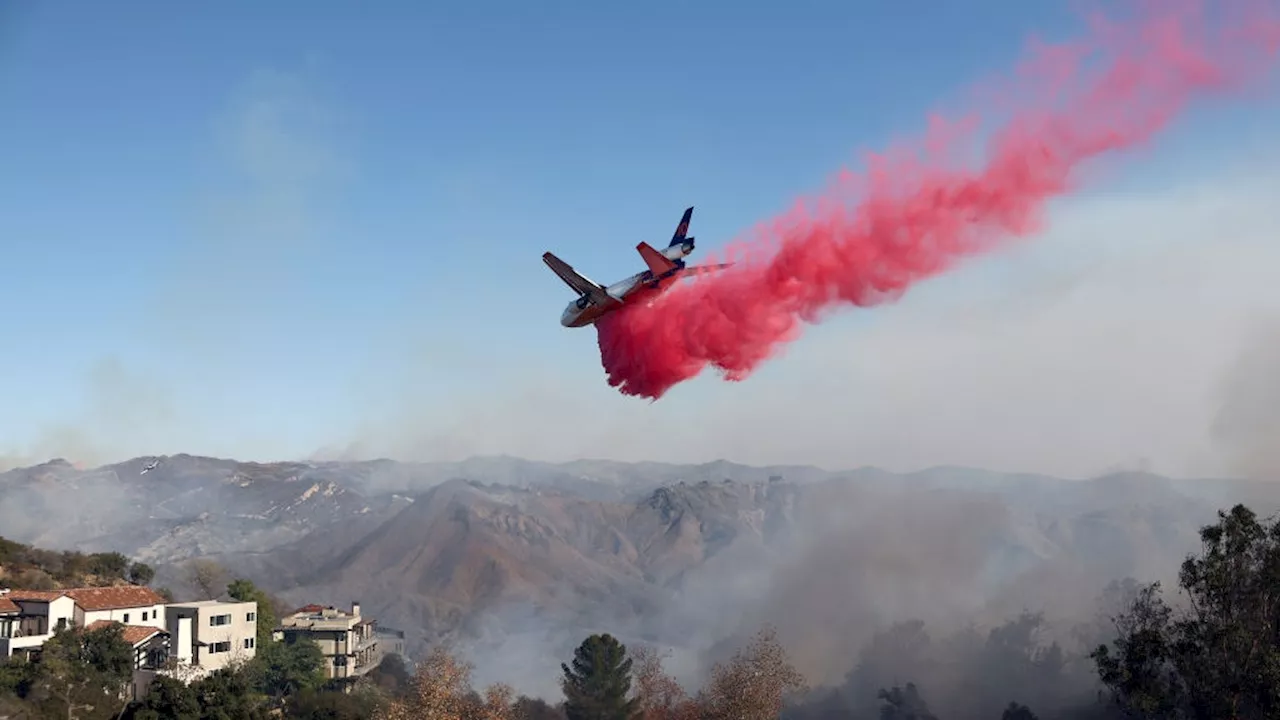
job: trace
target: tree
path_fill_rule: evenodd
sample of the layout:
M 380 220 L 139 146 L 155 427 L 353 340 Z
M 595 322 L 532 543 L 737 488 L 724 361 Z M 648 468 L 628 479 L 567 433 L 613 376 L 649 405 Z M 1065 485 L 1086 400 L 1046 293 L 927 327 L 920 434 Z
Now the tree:
M 1000 720 L 1040 720 L 1027 706 L 1015 702 L 1011 702 L 1004 711 Z
M 437 646 L 418 667 L 411 681 L 412 689 L 407 697 L 395 699 L 378 709 L 374 720 L 467 720 L 475 708 L 467 696 L 471 693 L 470 681 L 472 666 L 457 659 L 445 647 Z
M 300 638 L 293 642 L 270 642 L 259 647 L 253 659 L 246 667 L 246 678 L 263 694 L 276 699 L 281 699 L 308 689 L 313 690 L 319 689 L 326 681 L 324 669 L 326 660 L 320 647 L 315 641 L 308 638 Z
M 147 585 L 155 578 L 155 570 L 150 566 L 144 563 L 137 562 L 131 565 L 128 572 L 128 579 L 132 584 L 139 585 Z
M 772 720 L 779 717 L 785 699 L 789 694 L 806 690 L 806 683 L 776 639 L 776 632 L 767 626 L 744 648 L 737 651 L 728 663 L 717 663 L 712 669 L 710 681 L 699 694 L 700 715 L 709 720 Z
M 522 695 L 513 703 L 513 717 L 517 720 L 564 720 L 564 714 L 559 707 L 553 706 L 541 698 L 535 698 Z
M 643 720 L 692 720 L 696 715 L 696 709 L 691 698 L 675 678 L 666 673 L 662 663 L 662 656 L 652 647 L 642 646 L 635 649 L 632 654 L 634 662 L 634 679 L 633 688 L 638 710 Z
M 1127 611 L 1115 619 L 1118 636 L 1111 647 L 1100 645 L 1092 654 L 1101 682 L 1110 690 L 1113 700 L 1129 714 L 1140 717 L 1237 718 L 1272 717 L 1280 703 L 1280 626 L 1275 622 L 1280 609 L 1280 523 L 1261 524 L 1253 512 L 1241 504 L 1226 512 L 1219 511 L 1217 524 L 1201 528 L 1201 554 L 1185 559 L 1178 579 L 1190 606 L 1177 612 L 1164 602 L 1158 582 L 1141 589 Z
M 109 704 L 123 701 L 123 691 L 132 677 L 133 661 L 133 650 L 122 638 L 123 626 L 112 624 L 101 628 L 89 631 L 75 626 L 56 632 L 43 646 L 36 672 L 35 685 L 45 690 L 55 706 L 69 718 L 75 717 L 79 710 L 101 706 L 106 698 Z
M 374 698 L 365 693 L 357 693 L 325 692 L 312 689 L 306 689 L 290 697 L 284 707 L 284 716 L 295 720 L 364 720 L 370 717 L 374 709 Z
M 107 552 L 105 553 L 96 553 L 89 556 L 89 571 L 101 580 L 124 579 L 130 566 L 130 559 L 119 552 Z
M 207 675 L 191 685 L 201 707 L 201 720 L 265 720 L 269 715 L 254 695 L 249 675 L 229 668 L 221 668 Z
M 637 714 L 638 699 L 629 698 L 633 660 L 627 657 L 625 646 L 610 634 L 597 634 L 586 638 L 575 651 L 572 666 L 562 663 L 562 687 L 566 699 L 565 710 L 568 720 L 629 720 Z
M 888 690 L 880 689 L 877 696 L 884 704 L 880 712 L 881 720 L 937 720 L 937 717 L 930 712 L 916 685 L 909 681 L 904 688 L 895 686 Z
M 479 702 L 470 715 L 475 720 L 514 720 L 514 707 L 515 693 L 514 688 L 504 683 L 496 683 L 486 688 Z
M 220 565 L 210 560 L 204 559 L 194 559 L 187 564 L 185 576 L 187 581 L 191 588 L 200 594 L 200 599 L 216 599 L 226 583 L 227 571 Z
M 200 720 L 201 708 L 196 691 L 179 680 L 163 676 L 157 676 L 150 684 L 146 695 L 141 702 L 132 705 L 127 716 L 130 720 Z
M 227 585 L 227 594 L 233 599 L 243 602 L 255 602 L 257 606 L 256 613 L 257 635 L 256 643 L 258 647 L 265 647 L 272 643 L 272 637 L 276 622 L 276 617 L 274 609 L 275 601 L 270 595 L 255 586 L 251 581 L 241 578 L 237 578 Z

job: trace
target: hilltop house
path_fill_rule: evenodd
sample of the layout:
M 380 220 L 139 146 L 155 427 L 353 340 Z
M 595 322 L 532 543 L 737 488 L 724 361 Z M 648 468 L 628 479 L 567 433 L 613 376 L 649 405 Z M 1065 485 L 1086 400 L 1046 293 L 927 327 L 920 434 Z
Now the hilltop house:
M 150 588 L 138 586 L 79 588 L 50 591 L 11 590 L 0 589 L 0 611 L 5 620 L 0 620 L 0 658 L 7 658 L 15 654 L 36 652 L 57 630 L 73 625 L 88 627 L 99 621 L 118 622 L 126 626 L 164 630 L 164 599 Z M 18 608 L 16 614 L 10 606 Z
M 337 609 L 331 606 L 307 605 L 284 618 L 273 634 L 273 639 L 292 644 L 305 637 L 317 642 L 326 658 L 326 675 L 329 679 L 353 681 L 366 674 L 380 663 L 383 655 L 375 619 L 361 617 L 359 603 L 353 603 L 350 612 Z
M 197 669 L 199 675 L 226 667 L 238 661 L 247 661 L 256 656 L 257 615 L 257 602 L 226 602 L 215 600 L 194 601 L 167 605 L 166 627 L 172 639 L 172 655 L 178 664 Z

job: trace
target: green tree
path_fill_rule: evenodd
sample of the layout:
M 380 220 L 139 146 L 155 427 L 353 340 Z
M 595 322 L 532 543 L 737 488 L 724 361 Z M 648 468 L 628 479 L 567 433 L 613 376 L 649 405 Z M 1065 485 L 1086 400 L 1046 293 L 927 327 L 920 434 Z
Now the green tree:
M 377 695 L 365 692 L 355 692 L 351 693 L 318 691 L 314 689 L 305 689 L 290 697 L 286 703 L 284 710 L 285 716 L 294 720 L 366 720 L 372 716 L 376 705 Z
M 131 565 L 128 572 L 128 581 L 136 585 L 147 585 L 155 578 L 155 570 L 150 566 L 144 563 L 137 562 Z
M 130 566 L 130 559 L 119 552 L 107 552 L 105 553 L 95 553 L 89 557 L 89 571 L 100 578 L 108 580 L 125 578 L 127 572 Z
M 1280 524 L 1259 522 L 1254 512 L 1238 504 L 1228 512 L 1218 512 L 1219 522 L 1202 528 L 1200 556 L 1189 556 L 1180 568 L 1179 583 L 1189 601 L 1187 608 L 1176 611 L 1162 599 L 1159 583 L 1146 586 L 1114 623 L 1119 635 L 1111 647 L 1100 645 L 1092 654 L 1100 679 L 1123 710 L 1137 717 L 1237 719 L 1275 717 L 1280 704 L 1280 627 L 1275 620 L 1280 612 Z
M 247 673 L 227 668 L 223 668 L 215 671 L 195 682 L 191 686 L 201 707 L 200 720 L 263 720 L 268 717 L 268 713 L 254 693 L 250 677 Z
M 274 609 L 275 601 L 271 596 L 247 579 L 237 578 L 227 585 L 227 594 L 232 598 L 241 602 L 256 602 L 257 647 L 262 648 L 272 644 L 272 636 L 276 623 L 276 618 Z
M 259 692 L 278 700 L 308 689 L 319 689 L 326 681 L 325 666 L 326 660 L 318 644 L 307 638 L 301 638 L 293 642 L 271 642 L 258 648 L 256 655 L 247 667 L 248 676 Z
M 562 685 L 566 700 L 565 711 L 568 720 L 629 720 L 637 714 L 637 700 L 629 697 L 631 682 L 632 660 L 626 656 L 626 647 L 608 633 L 589 636 L 575 651 L 571 666 L 561 663 L 563 676 Z
M 118 702 L 123 703 L 123 693 L 132 676 L 133 662 L 133 650 L 122 638 L 123 626 L 113 624 L 89 632 L 77 626 L 58 631 L 42 647 L 34 684 L 45 692 L 51 704 L 68 717 L 77 716 L 82 709 L 103 707 L 104 698 L 121 698 Z M 107 704 L 116 704 L 116 700 L 108 700 Z
M 158 676 L 150 684 L 146 695 L 141 702 L 132 704 L 126 717 L 130 720 L 201 720 L 201 708 L 197 692 L 190 686 L 170 677 Z

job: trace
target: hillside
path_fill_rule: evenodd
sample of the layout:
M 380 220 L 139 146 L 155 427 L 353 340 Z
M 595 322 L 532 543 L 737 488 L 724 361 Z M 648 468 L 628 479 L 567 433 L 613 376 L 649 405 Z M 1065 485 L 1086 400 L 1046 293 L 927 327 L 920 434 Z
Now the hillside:
M 42 549 L 0 537 L 0 587 L 13 587 L 31 590 L 55 590 L 69 588 L 106 587 L 149 583 L 154 576 L 154 570 L 146 564 L 133 562 L 127 557 L 117 552 L 87 553 Z
M 406 630 L 413 650 L 441 637 L 459 640 L 493 672 L 508 674 L 548 654 L 562 655 L 588 631 L 605 628 L 629 640 L 646 639 L 683 650 L 685 659 L 715 652 L 762 622 L 774 623 L 810 677 L 843 674 L 853 648 L 878 627 L 910 615 L 945 624 L 961 617 L 1000 620 L 1025 607 L 1064 617 L 1091 612 L 1093 599 L 1110 579 L 1167 571 L 1197 546 L 1196 530 L 1224 506 L 1239 499 L 1266 513 L 1280 506 L 1280 494 L 1270 485 L 1217 480 L 1179 480 L 1128 472 L 1082 481 L 946 467 L 902 475 L 871 468 L 833 473 L 806 466 L 755 468 L 720 462 L 693 466 L 597 461 L 551 464 L 504 457 L 438 464 L 364 463 L 251 463 L 177 455 L 143 476 L 144 458 L 86 471 L 59 461 L 0 474 L 0 521 L 10 536 L 52 547 L 122 551 L 157 566 L 157 584 L 179 585 L 179 564 L 193 558 L 212 559 L 293 603 L 347 604 L 357 600 L 384 624 Z

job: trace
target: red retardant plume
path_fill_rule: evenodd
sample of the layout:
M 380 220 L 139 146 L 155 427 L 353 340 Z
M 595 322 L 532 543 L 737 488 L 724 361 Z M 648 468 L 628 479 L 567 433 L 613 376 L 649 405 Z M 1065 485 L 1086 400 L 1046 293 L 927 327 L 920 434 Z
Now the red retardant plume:
M 1063 44 L 1034 44 L 1008 84 L 983 104 L 985 109 L 1004 107 L 1006 118 L 991 135 L 980 167 L 956 169 L 946 159 L 967 149 L 972 154 L 975 122 L 947 123 L 935 119 L 915 149 L 872 156 L 863 176 L 843 171 L 823 194 L 756 228 L 758 238 L 730 246 L 731 269 L 674 283 L 670 288 L 603 317 L 597 325 L 602 362 L 610 384 L 626 394 L 655 399 L 712 364 L 728 381 L 742 380 L 783 345 L 799 337 L 802 322 L 817 323 L 825 312 L 847 305 L 865 307 L 896 299 L 913 283 L 946 271 L 965 258 L 1039 231 L 1046 202 L 1074 188 L 1078 166 L 1090 159 L 1135 147 L 1152 137 L 1198 96 L 1238 86 L 1269 68 L 1280 42 L 1275 2 L 1230 1 L 1205 5 L 1230 17 L 1213 17 L 1196 2 L 1153 0 L 1143 4 L 1137 18 L 1122 22 L 1093 18 L 1087 38 Z

